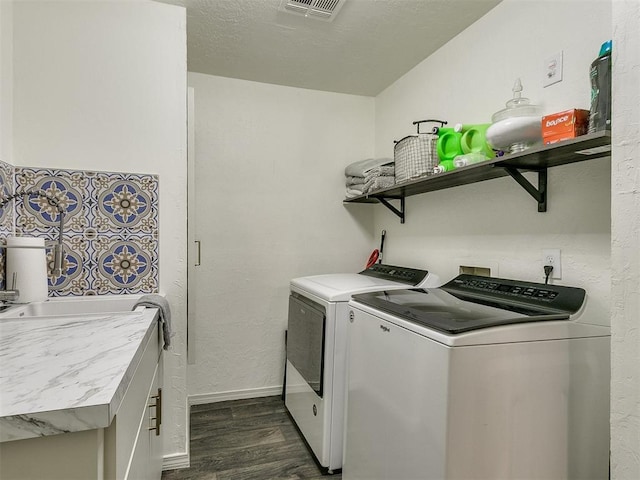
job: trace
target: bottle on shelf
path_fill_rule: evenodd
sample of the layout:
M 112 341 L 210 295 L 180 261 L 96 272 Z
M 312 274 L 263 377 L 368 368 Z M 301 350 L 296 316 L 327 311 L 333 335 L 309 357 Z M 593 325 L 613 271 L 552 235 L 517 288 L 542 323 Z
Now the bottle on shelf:
M 435 167 L 433 173 L 436 174 L 442 173 L 454 170 L 456 168 L 454 164 L 454 160 L 452 159 L 448 159 L 450 160 L 441 160 L 439 164 Z
M 488 158 L 485 154 L 481 153 L 469 153 L 467 154 L 456 156 L 453 162 L 455 168 L 459 168 L 488 160 Z
M 603 43 L 600 50 L 599 55 L 592 63 L 590 69 L 591 95 L 591 105 L 590 109 L 588 133 L 593 133 L 611 128 L 611 60 L 612 40 Z
M 462 133 L 457 131 L 453 128 L 443 128 L 445 127 L 437 129 L 438 138 L 436 146 L 436 151 L 440 162 L 447 161 L 451 161 L 458 155 L 463 154 L 461 143 Z

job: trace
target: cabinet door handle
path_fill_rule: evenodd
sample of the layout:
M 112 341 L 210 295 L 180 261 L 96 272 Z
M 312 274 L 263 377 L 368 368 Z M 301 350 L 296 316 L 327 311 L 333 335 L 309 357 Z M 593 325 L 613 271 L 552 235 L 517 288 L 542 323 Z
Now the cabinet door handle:
M 196 258 L 194 266 L 200 266 L 201 264 L 201 242 L 196 240 L 195 242 L 196 246 Z
M 155 426 L 147 428 L 150 432 L 155 430 L 156 436 L 160 436 L 160 429 L 162 421 L 162 389 L 158 387 L 157 394 L 150 397 L 155 400 L 155 404 L 150 404 L 147 406 L 151 408 L 154 407 L 156 408 L 155 416 L 150 419 L 155 422 Z
M 157 405 L 156 410 L 156 414 L 158 421 L 158 425 L 159 427 L 162 423 L 162 388 L 158 388 L 157 402 L 156 405 Z

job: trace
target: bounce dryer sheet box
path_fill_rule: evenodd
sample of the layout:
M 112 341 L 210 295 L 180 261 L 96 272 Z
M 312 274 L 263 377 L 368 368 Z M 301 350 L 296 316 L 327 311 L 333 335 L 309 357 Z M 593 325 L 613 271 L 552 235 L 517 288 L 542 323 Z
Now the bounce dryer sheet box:
M 587 133 L 589 117 L 589 111 L 581 109 L 572 109 L 569 110 L 545 116 L 542 119 L 542 131 L 543 141 L 545 145 L 552 144 L 565 140 L 577 137 Z

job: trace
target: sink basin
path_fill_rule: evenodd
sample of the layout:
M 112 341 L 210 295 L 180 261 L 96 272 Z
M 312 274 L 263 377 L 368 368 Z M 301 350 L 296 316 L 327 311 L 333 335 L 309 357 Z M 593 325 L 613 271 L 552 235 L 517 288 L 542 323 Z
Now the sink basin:
M 69 297 L 59 298 L 53 298 L 43 302 L 34 302 L 23 305 L 13 305 L 5 309 L 0 311 L 0 319 L 5 318 L 23 318 L 51 316 L 60 316 L 94 314 L 116 312 L 127 312 L 131 311 L 135 303 L 143 295 L 105 295 L 103 296 Z

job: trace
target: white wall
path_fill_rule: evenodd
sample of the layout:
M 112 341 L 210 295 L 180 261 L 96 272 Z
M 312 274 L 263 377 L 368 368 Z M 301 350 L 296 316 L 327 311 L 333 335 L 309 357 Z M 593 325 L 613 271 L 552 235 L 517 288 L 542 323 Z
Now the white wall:
M 13 42 L 14 77 L 13 88 L 13 163 L 17 165 L 76 169 L 150 173 L 160 175 L 160 291 L 166 294 L 172 308 L 175 335 L 173 350 L 165 353 L 165 368 L 165 455 L 186 455 L 186 251 L 186 21 L 184 8 L 151 2 L 123 2 L 31 1 L 14 3 Z
M 614 479 L 640 479 L 640 205 L 640 4 L 636 1 L 613 1 L 614 44 L 613 55 L 613 90 L 612 189 L 612 288 L 611 296 L 612 332 L 611 432 L 611 472 Z
M 12 153 L 11 149 L 12 145 L 13 77 L 13 6 L 12 2 L 0 2 L 0 160 L 7 162 L 11 162 Z
M 278 392 L 282 384 L 289 281 L 293 277 L 332 272 L 361 270 L 375 245 L 371 233 L 372 211 L 365 206 L 344 207 L 344 167 L 351 162 L 372 156 L 373 146 L 373 98 L 298 89 L 193 73 L 189 73 L 189 85 L 195 88 L 196 174 L 196 236 L 202 243 L 202 265 L 196 268 L 195 285 L 190 283 L 190 295 L 196 293 L 197 317 L 195 322 L 196 364 L 189 367 L 189 393 L 197 403 L 223 398 Z
M 538 214 L 536 201 L 509 177 L 408 198 L 406 202 L 406 225 L 400 225 L 397 219 L 382 206 L 374 206 L 376 229 L 386 228 L 388 241 L 385 250 L 389 262 L 429 267 L 447 281 L 456 275 L 460 264 L 492 267 L 492 275 L 536 281 L 543 281 L 542 248 L 562 249 L 562 284 L 583 287 L 588 291 L 587 317 L 592 321 L 609 324 L 610 261 L 610 160 L 602 159 L 549 169 L 548 212 Z M 611 4 L 607 1 L 578 2 L 562 0 L 553 2 L 506 0 L 376 97 L 376 155 L 392 154 L 393 141 L 411 132 L 413 120 L 441 117 L 453 124 L 490 122 L 493 113 L 501 109 L 512 94 L 511 89 L 516 78 L 522 78 L 525 96 L 542 105 L 545 114 L 569 109 L 590 107 L 589 65 L 597 55 L 602 42 L 611 38 Z M 544 59 L 562 50 L 564 54 L 564 78 L 562 82 L 542 89 Z

